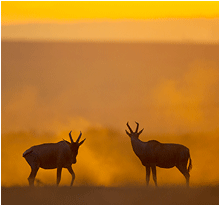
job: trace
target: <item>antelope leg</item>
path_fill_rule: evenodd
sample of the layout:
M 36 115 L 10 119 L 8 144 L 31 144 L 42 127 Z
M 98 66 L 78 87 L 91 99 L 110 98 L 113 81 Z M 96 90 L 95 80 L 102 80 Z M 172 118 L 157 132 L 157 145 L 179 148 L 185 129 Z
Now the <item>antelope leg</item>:
M 28 178 L 29 184 L 30 186 L 34 186 L 34 182 L 37 172 L 39 168 L 40 167 L 32 167 L 31 170 L 31 172 Z
M 151 166 L 153 177 L 153 181 L 154 179 L 155 186 L 157 186 L 157 182 L 156 169 L 156 165 L 152 165 L 154 166 Z
M 146 181 L 147 187 L 149 185 L 150 175 L 150 166 L 146 166 Z
M 75 179 L 75 174 L 71 166 L 67 168 L 70 173 L 72 176 L 72 178 L 70 186 L 72 186 Z
M 57 170 L 57 187 L 59 185 L 61 178 L 62 167 L 58 167 Z

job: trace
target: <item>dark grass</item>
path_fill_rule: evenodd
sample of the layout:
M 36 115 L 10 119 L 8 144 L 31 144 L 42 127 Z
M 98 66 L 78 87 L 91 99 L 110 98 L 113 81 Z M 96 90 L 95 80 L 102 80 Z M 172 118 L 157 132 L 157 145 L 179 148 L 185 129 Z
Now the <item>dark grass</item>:
M 41 204 L 46 205 L 50 204 L 55 205 L 75 204 L 92 205 L 112 205 L 116 204 L 119 205 L 123 204 L 128 205 L 155 205 L 188 205 L 219 205 L 219 185 L 214 186 L 204 186 L 187 188 L 183 186 L 156 187 L 104 187 L 82 186 L 76 186 L 72 187 L 64 186 L 57 187 L 55 186 L 33 187 L 34 188 L 26 187 L 2 187 L 1 196 L 1 204 L 5 205 L 39 205 Z

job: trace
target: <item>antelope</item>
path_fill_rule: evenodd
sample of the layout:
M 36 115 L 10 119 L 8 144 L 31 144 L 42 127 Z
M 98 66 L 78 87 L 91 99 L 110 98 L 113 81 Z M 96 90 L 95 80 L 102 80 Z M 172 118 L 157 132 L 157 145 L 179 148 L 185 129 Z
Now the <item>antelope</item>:
M 135 132 L 133 132 L 127 121 L 127 126 L 130 132 L 130 133 L 126 130 L 125 130 L 128 136 L 130 137 L 133 150 L 140 160 L 143 166 L 145 166 L 146 170 L 146 181 L 147 185 L 149 185 L 150 175 L 150 169 L 152 170 L 153 178 L 156 187 L 157 185 L 156 166 L 162 168 L 171 168 L 175 166 L 176 166 L 186 179 L 186 185 L 189 186 L 189 179 L 190 175 L 189 172 L 192 168 L 192 163 L 189 151 L 189 149 L 181 144 L 161 143 L 155 140 L 151 140 L 147 142 L 144 142 L 139 139 L 139 135 L 143 132 L 144 129 L 138 132 L 139 124 L 140 123 L 135 122 L 137 125 Z M 187 166 L 188 161 L 189 159 L 189 165 L 187 169 Z
M 57 167 L 57 186 L 59 185 L 61 178 L 62 167 L 63 168 L 67 168 L 69 172 L 72 176 L 70 187 L 73 183 L 75 178 L 75 173 L 73 172 L 72 165 L 76 163 L 76 157 L 78 153 L 79 146 L 82 145 L 85 140 L 85 139 L 80 142 L 79 141 L 82 135 L 81 131 L 80 134 L 75 143 L 73 140 L 71 134 L 72 130 L 71 132 L 70 130 L 69 135 L 71 143 L 65 140 L 55 143 L 47 143 L 34 146 L 33 146 L 27 150 L 23 153 L 23 156 L 31 167 L 31 172 L 28 178 L 29 183 L 30 187 L 34 185 L 34 181 L 39 168 L 48 169 L 56 169 Z

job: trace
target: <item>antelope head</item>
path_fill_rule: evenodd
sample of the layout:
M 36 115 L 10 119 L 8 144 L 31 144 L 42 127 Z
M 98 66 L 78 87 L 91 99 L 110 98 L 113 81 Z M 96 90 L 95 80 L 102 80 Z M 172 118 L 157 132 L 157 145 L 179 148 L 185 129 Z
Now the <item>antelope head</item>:
M 138 139 L 140 134 L 143 132 L 144 128 L 140 131 L 138 133 L 139 123 L 135 122 L 137 125 L 135 132 L 134 133 L 128 123 L 127 121 L 127 124 L 126 124 L 130 132 L 130 133 L 126 130 L 125 130 L 128 136 L 133 138 L 137 138 Z
M 82 145 L 85 140 L 85 139 L 80 142 L 79 141 L 82 135 L 81 131 L 78 138 L 75 143 L 73 140 L 71 134 L 72 131 L 71 130 L 69 134 L 70 140 L 71 141 L 70 148 L 72 153 L 73 163 L 76 163 L 76 157 L 78 153 L 79 146 Z

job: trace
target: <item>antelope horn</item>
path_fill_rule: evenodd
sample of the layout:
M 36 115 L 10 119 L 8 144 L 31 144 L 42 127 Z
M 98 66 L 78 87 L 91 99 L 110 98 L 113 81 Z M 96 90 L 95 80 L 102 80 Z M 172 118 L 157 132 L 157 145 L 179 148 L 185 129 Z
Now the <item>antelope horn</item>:
M 76 143 L 78 143 L 82 135 L 81 131 L 80 130 L 80 134 L 77 140 L 76 139 Z
M 69 135 L 71 142 L 72 144 L 73 142 L 73 140 L 71 135 L 72 129 L 69 134 Z
M 137 133 L 138 132 L 139 124 L 138 122 L 135 122 L 137 125 L 135 133 Z
M 133 133 L 133 132 L 131 128 L 128 123 L 127 121 L 127 124 L 126 124 L 131 133 Z

